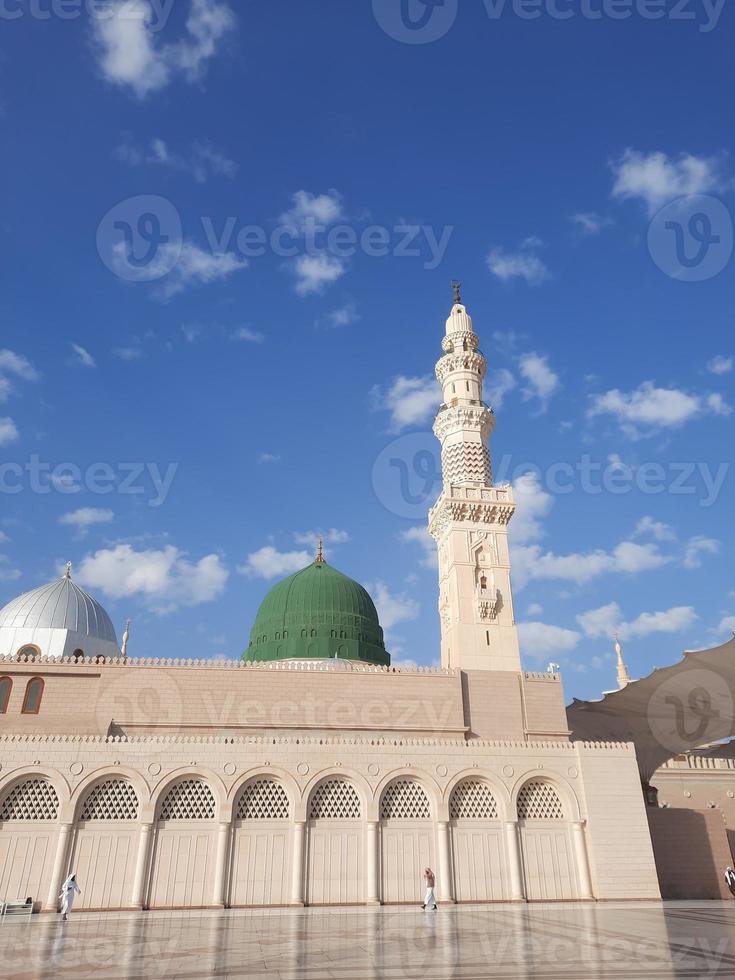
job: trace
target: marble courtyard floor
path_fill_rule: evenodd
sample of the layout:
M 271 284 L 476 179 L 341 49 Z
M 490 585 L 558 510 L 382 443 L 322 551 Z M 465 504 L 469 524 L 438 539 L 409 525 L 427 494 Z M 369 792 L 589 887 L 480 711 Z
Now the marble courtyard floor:
M 735 903 L 700 903 L 502 906 L 453 906 L 428 914 L 412 908 L 309 909 L 95 914 L 77 914 L 64 926 L 56 916 L 36 916 L 28 923 L 11 922 L 0 929 L 0 976 L 9 980 L 35 980 L 88 977 L 103 980 L 161 977 L 185 980 L 243 978 L 250 980 L 451 980 L 515 980 L 520 977 L 553 980 L 592 980 L 598 978 L 735 978 Z

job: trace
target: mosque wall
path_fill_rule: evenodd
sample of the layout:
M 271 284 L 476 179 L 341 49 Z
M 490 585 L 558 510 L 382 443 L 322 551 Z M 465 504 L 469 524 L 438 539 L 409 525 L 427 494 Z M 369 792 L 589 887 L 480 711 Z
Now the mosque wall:
M 0 899 L 32 895 L 44 908 L 53 909 L 63 877 L 77 871 L 83 892 L 81 907 L 91 908 L 416 902 L 421 895 L 423 869 L 428 863 L 436 872 L 439 901 L 657 898 L 659 893 L 642 804 L 633 805 L 638 770 L 629 746 L 560 742 L 469 741 L 438 737 L 208 737 L 177 735 L 103 738 L 98 736 L 34 736 L 0 735 Z

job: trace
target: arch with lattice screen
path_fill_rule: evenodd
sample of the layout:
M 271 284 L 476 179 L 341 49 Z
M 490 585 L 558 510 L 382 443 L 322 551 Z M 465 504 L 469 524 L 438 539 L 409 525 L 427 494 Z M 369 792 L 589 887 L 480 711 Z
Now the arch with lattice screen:
M 11 821 L 54 821 L 58 818 L 59 802 L 57 793 L 50 781 L 42 777 L 33 777 L 15 785 L 3 798 L 0 804 L 0 822 Z
M 238 820 L 288 820 L 291 815 L 291 809 L 289 797 L 282 784 L 275 779 L 264 778 L 248 783 L 242 790 L 237 800 L 235 813 Z
M 215 820 L 216 804 L 214 795 L 209 787 L 202 779 L 186 779 L 175 784 L 169 789 L 160 806 L 159 815 L 159 821 Z
M 463 820 L 496 821 L 500 819 L 499 809 L 496 797 L 488 784 L 479 779 L 466 779 L 459 783 L 451 793 L 449 805 L 449 815 L 451 820 Z
M 406 778 L 394 781 L 385 790 L 381 798 L 380 813 L 381 819 L 404 820 L 431 820 L 431 806 L 427 795 L 422 785 L 414 779 Z
M 309 819 L 316 820 L 359 820 L 362 815 L 362 806 L 358 792 L 350 782 L 341 778 L 335 778 L 324 781 L 317 786 L 310 799 L 309 808 Z
M 553 785 L 545 781 L 534 780 L 525 784 L 519 792 L 517 802 L 517 814 L 519 820 L 565 820 L 565 815 L 563 803 Z
M 139 799 L 134 787 L 128 780 L 117 778 L 113 778 L 95 785 L 86 796 L 81 807 L 79 819 L 83 821 L 134 821 L 138 819 L 139 805 Z

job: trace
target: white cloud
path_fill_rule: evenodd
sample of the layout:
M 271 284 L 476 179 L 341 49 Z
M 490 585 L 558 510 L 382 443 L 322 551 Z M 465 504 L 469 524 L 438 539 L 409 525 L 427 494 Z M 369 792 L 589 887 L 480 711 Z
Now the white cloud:
M 390 412 L 392 432 L 399 432 L 406 428 L 426 422 L 435 414 L 441 402 L 441 390 L 434 376 L 414 377 L 398 376 L 386 390 L 377 386 L 370 392 L 374 409 Z
M 10 566 L 10 559 L 6 556 L 0 554 L 0 582 L 8 582 L 6 583 L 17 581 L 21 576 L 21 571 Z
M 623 641 L 656 633 L 676 633 L 690 628 L 698 618 L 693 607 L 675 607 L 665 611 L 641 614 L 631 622 L 624 621 L 622 611 L 616 601 L 606 605 L 577 616 L 577 622 L 588 637 L 612 637 L 617 633 Z
M 684 195 L 711 193 L 722 187 L 721 165 L 716 159 L 684 154 L 675 159 L 662 152 L 645 153 L 629 148 L 612 166 L 615 177 L 612 196 L 621 199 L 635 199 L 643 201 L 651 214 L 671 200 Z
M 218 598 L 224 589 L 229 574 L 218 555 L 211 554 L 196 562 L 189 561 L 181 550 L 173 546 L 163 548 L 137 551 L 129 544 L 120 544 L 112 548 L 99 550 L 94 554 L 86 556 L 76 571 L 76 578 L 87 587 L 100 590 L 107 596 L 113 599 L 140 597 L 152 611 L 161 614 L 172 612 L 178 608 L 198 605 Z
M 575 226 L 581 235 L 588 236 L 599 234 L 604 228 L 609 226 L 613 223 L 611 219 L 604 217 L 594 212 L 578 212 L 571 216 L 570 220 Z
M 279 462 L 282 456 L 266 452 L 262 452 L 258 458 L 258 462 L 263 464 L 267 464 Z
M 232 339 L 252 343 L 260 344 L 264 342 L 265 338 L 264 334 L 247 327 L 241 327 L 232 334 Z
M 114 152 L 115 157 L 120 161 L 130 166 L 139 166 L 146 165 L 167 167 L 172 170 L 190 175 L 198 183 L 204 183 L 212 176 L 224 176 L 232 179 L 237 175 L 238 165 L 208 141 L 195 141 L 186 154 L 177 153 L 170 150 L 167 143 L 159 138 L 154 138 L 147 147 L 136 144 L 127 133 Z
M 494 247 L 487 257 L 487 264 L 492 274 L 504 282 L 517 278 L 522 279 L 531 286 L 536 286 L 551 278 L 551 274 L 546 266 L 533 250 L 539 243 L 536 239 L 527 239 L 520 251 L 515 253 L 506 251 L 501 247 Z
M 76 528 L 80 536 L 84 536 L 90 527 L 97 525 L 110 523 L 114 520 L 115 516 L 113 511 L 108 509 L 86 507 L 69 512 L 60 516 L 58 520 L 59 524 Z
M 96 363 L 94 357 L 83 347 L 73 342 L 71 346 L 76 358 L 76 363 L 77 363 L 86 368 L 96 368 Z
M 325 288 L 335 282 L 344 275 L 347 270 L 346 263 L 335 257 L 325 254 L 316 255 L 301 255 L 287 266 L 296 278 L 295 291 L 301 297 L 323 292 Z
M 581 638 L 580 634 L 576 631 L 540 622 L 523 622 L 518 624 L 518 629 L 522 653 L 527 656 L 539 660 L 551 660 L 555 655 L 568 652 L 576 648 Z
M 531 616 L 535 616 L 542 615 L 544 610 L 542 606 L 538 603 L 533 603 L 529 605 L 527 611 L 527 615 Z
M 131 90 L 141 99 L 169 84 L 179 74 L 190 82 L 200 80 L 207 63 L 214 55 L 220 42 L 235 26 L 235 18 L 230 8 L 220 0 L 191 0 L 186 23 L 186 37 L 173 42 L 160 43 L 154 8 L 147 0 L 114 0 L 103 17 L 93 18 L 93 40 L 98 63 L 103 76 L 109 82 Z
M 717 554 L 721 548 L 721 542 L 715 539 L 709 538 L 705 536 L 699 535 L 689 539 L 686 546 L 683 562 L 684 567 L 688 569 L 693 569 L 701 567 L 702 563 L 702 556 Z
M 516 388 L 517 382 L 513 374 L 508 369 L 499 369 L 492 374 L 487 383 L 487 400 L 489 405 L 494 409 L 500 410 L 504 403 L 506 395 Z
M 381 625 L 387 633 L 400 622 L 412 621 L 418 618 L 420 607 L 418 602 L 405 594 L 392 594 L 384 582 L 379 581 L 365 585 L 377 608 Z
M 649 516 L 645 516 L 639 520 L 632 537 L 638 537 L 650 535 L 659 541 L 673 541 L 677 539 L 676 533 L 671 526 L 662 522 L 658 522 Z
M 735 366 L 735 359 L 732 357 L 727 357 L 723 355 L 717 355 L 707 363 L 707 370 L 711 373 L 717 375 L 723 375 L 731 372 Z
M 12 351 L 8 349 L 0 349 L 0 375 L 13 375 L 23 380 L 30 381 L 37 381 L 40 377 L 39 373 L 29 360 L 25 356 Z
M 306 551 L 279 552 L 275 547 L 268 545 L 248 555 L 245 564 L 237 568 L 238 573 L 251 577 L 262 578 L 268 580 L 279 578 L 301 570 L 313 562 L 314 556 Z
M 127 362 L 131 362 L 142 358 L 143 354 L 142 350 L 138 347 L 119 347 L 113 349 L 112 354 L 120 360 Z
M 538 475 L 534 472 L 529 472 L 517 478 L 514 484 L 514 493 L 517 509 L 510 526 L 511 541 L 518 546 L 532 541 L 539 540 L 543 535 L 542 519 L 546 517 L 550 511 L 553 504 L 553 500 L 550 494 L 543 489 Z
M 313 194 L 304 190 L 297 191 L 292 197 L 292 207 L 281 215 L 278 221 L 283 224 L 292 225 L 302 231 L 307 224 L 328 225 L 334 224 L 344 216 L 342 198 L 339 192 L 332 188 L 325 194 Z
M 356 306 L 353 302 L 348 302 L 343 306 L 330 312 L 326 318 L 328 325 L 336 328 L 350 325 L 360 319 Z
M 594 396 L 587 414 L 591 417 L 610 415 L 618 421 L 623 432 L 633 439 L 667 428 L 675 429 L 708 412 L 719 415 L 729 415 L 731 410 L 719 395 L 710 395 L 707 399 L 673 388 L 666 389 L 657 387 L 652 381 L 645 381 L 635 390 L 627 392 L 616 389 Z
M 343 544 L 349 541 L 350 537 L 347 531 L 334 528 L 331 528 L 326 531 L 319 530 L 315 530 L 303 532 L 294 532 L 294 541 L 299 545 L 308 545 L 315 553 L 321 539 L 325 545 L 338 545 Z
M 537 397 L 541 404 L 542 411 L 546 410 L 549 401 L 561 386 L 558 375 L 549 367 L 548 357 L 532 352 L 521 356 L 519 360 L 519 367 L 522 375 L 529 386 L 523 390 L 523 396 L 526 401 Z
M 590 552 L 559 555 L 552 552 L 543 552 L 539 545 L 515 545 L 512 550 L 514 580 L 519 590 L 532 580 L 562 580 L 582 585 L 604 574 L 635 574 L 659 568 L 673 560 L 670 556 L 663 555 L 656 544 L 640 544 L 629 541 L 623 541 L 610 551 L 599 549 Z
M 438 568 L 438 554 L 436 544 L 426 527 L 422 526 L 416 526 L 400 532 L 399 536 L 401 540 L 407 543 L 418 545 L 422 553 L 418 563 L 425 568 L 434 569 Z
M 11 417 L 0 417 L 0 447 L 4 447 L 16 441 L 20 438 L 18 430 L 15 423 Z
M 718 627 L 718 632 L 735 632 L 735 616 L 727 616 L 722 619 Z
M 179 245 L 171 243 L 160 246 L 155 256 L 149 264 L 140 270 L 140 281 L 160 280 L 154 291 L 158 299 L 167 300 L 190 287 L 224 280 L 235 272 L 245 269 L 249 264 L 247 259 L 240 258 L 233 253 L 209 253 L 188 240 Z M 120 241 L 113 248 L 113 262 L 123 279 L 132 279 L 134 271 L 129 264 L 126 241 Z

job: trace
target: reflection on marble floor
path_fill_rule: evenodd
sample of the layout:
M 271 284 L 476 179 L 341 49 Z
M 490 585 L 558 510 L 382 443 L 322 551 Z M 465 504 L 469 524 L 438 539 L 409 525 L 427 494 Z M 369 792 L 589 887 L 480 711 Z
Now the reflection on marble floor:
M 77 914 L 64 926 L 57 917 L 37 916 L 29 923 L 10 923 L 1 928 L 0 976 L 13 980 L 92 977 L 101 980 L 159 977 L 199 980 L 203 978 L 248 978 L 252 980 L 400 980 L 413 977 L 421 980 L 545 978 L 549 980 L 592 980 L 596 978 L 735 978 L 735 903 L 703 903 L 499 906 L 454 906 L 428 914 L 412 908 L 301 909 L 249 911 L 159 912 L 144 914 Z

